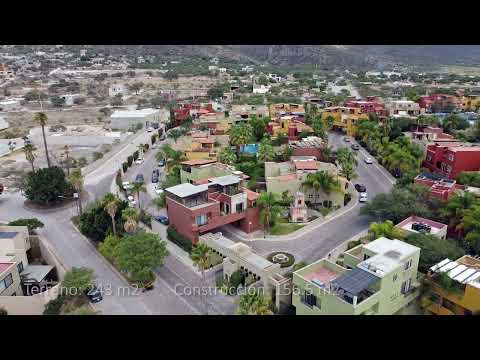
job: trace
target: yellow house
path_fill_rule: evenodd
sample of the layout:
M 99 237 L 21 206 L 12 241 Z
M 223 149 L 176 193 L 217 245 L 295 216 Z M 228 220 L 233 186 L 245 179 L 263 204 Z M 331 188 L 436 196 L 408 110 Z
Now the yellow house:
M 438 315 L 471 315 L 480 312 L 480 259 L 466 255 L 454 261 L 446 259 L 435 265 L 430 268 L 429 277 L 432 287 L 429 295 L 424 297 L 422 301 L 426 309 L 427 313 Z M 456 287 L 456 291 L 447 291 L 443 286 L 439 284 L 439 279 L 435 280 L 435 276 L 440 273 L 445 273 L 449 278 L 453 280 L 452 284 Z
M 327 107 L 322 113 L 322 120 L 326 121 L 328 117 L 332 117 L 334 119 L 333 128 L 340 128 L 344 130 L 348 136 L 356 136 L 356 124 L 358 120 L 363 119 L 368 119 L 368 114 L 362 113 L 360 108 L 340 107 Z
M 462 97 L 461 105 L 463 110 L 470 110 L 474 111 L 477 107 L 480 107 L 480 94 L 476 95 L 467 95 Z
M 294 116 L 282 116 L 271 121 L 267 126 L 267 130 L 274 138 L 281 134 L 287 135 L 289 138 L 293 139 L 297 137 L 303 130 L 309 133 L 309 134 L 313 134 L 313 129 L 309 126 L 301 122 L 294 119 Z

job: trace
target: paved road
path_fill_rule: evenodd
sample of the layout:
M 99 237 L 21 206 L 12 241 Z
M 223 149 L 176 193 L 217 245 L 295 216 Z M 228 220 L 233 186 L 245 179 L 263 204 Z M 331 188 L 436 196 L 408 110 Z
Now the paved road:
M 288 251 L 295 255 L 297 259 L 312 262 L 324 257 L 335 248 L 352 237 L 368 228 L 371 219 L 364 216 L 360 216 L 359 212 L 362 205 L 359 204 L 346 213 L 338 217 L 332 219 L 320 227 L 296 239 L 279 241 L 265 240 L 243 241 L 251 246 L 258 254 L 265 255 L 274 251 Z M 367 192 L 370 199 L 380 193 L 390 191 L 393 185 L 393 178 L 380 166 L 376 164 L 365 164 L 364 159 L 368 154 L 362 149 L 358 153 L 357 157 L 359 165 L 357 171 L 359 177 L 354 182 L 363 183 L 367 188 Z M 333 148 L 337 148 L 351 145 L 351 143 L 344 143 L 342 135 L 336 134 L 330 134 L 329 141 Z M 241 242 L 241 240 L 232 233 L 226 233 L 226 235 Z

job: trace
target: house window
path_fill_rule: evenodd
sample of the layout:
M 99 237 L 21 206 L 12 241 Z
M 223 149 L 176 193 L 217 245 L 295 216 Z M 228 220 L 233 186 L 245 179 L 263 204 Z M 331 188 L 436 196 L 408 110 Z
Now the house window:
M 411 267 L 412 263 L 412 259 L 410 259 L 405 263 L 404 270 L 407 270 Z
M 317 306 L 317 297 L 309 292 L 307 291 L 305 291 L 301 299 L 301 302 L 310 307 Z
M 243 212 L 243 203 L 240 203 L 236 204 L 236 212 L 238 213 Z
M 17 266 L 18 272 L 21 273 L 24 269 L 23 263 L 21 260 L 19 264 L 17 264 Z
M 368 260 L 366 259 L 370 258 L 370 256 L 366 254 L 364 254 L 363 261 Z
M 403 282 L 401 288 L 401 292 L 402 294 L 406 294 L 410 289 L 411 281 L 411 279 L 407 279 L 407 280 Z
M 442 306 L 449 310 L 453 312 L 455 312 L 455 304 L 452 302 L 444 298 L 443 297 Z
M 205 225 L 207 222 L 207 216 L 205 215 L 199 215 L 201 216 L 196 216 L 196 222 L 197 226 Z
M 448 158 L 449 161 L 454 161 L 454 155 L 452 154 L 448 154 L 447 158 Z
M 0 281 L 0 293 L 4 290 L 8 288 L 13 282 L 13 278 L 12 274 L 8 274 L 4 279 Z

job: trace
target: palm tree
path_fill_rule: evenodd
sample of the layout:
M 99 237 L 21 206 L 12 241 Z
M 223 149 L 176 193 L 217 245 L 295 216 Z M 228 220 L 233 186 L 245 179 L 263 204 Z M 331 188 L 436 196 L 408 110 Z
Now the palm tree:
M 105 205 L 105 209 L 110 216 L 111 217 L 112 223 L 113 235 L 116 236 L 116 231 L 115 216 L 118 209 L 118 199 L 114 198 Z
M 341 188 L 340 182 L 338 180 L 335 176 L 326 171 L 318 171 L 320 172 L 312 173 L 308 174 L 306 179 L 302 184 L 302 186 L 308 189 L 312 189 L 316 191 L 323 190 L 326 194 L 330 194 L 333 191 L 340 192 L 344 191 Z
M 218 161 L 224 164 L 231 165 L 235 164 L 236 160 L 237 162 L 237 157 L 235 153 L 232 151 L 230 147 L 226 147 L 219 153 L 218 157 Z
M 170 145 L 166 144 L 160 150 L 156 155 L 156 159 L 159 161 L 163 159 L 165 159 L 167 163 L 166 166 L 167 170 L 168 170 L 175 166 L 180 165 L 180 163 L 186 160 L 186 158 L 183 152 L 174 150 Z
M 124 209 L 122 212 L 122 218 L 124 221 L 124 228 L 127 233 L 131 234 L 135 232 L 137 228 L 139 219 L 139 215 L 138 211 L 134 208 L 129 207 L 129 208 Z
M 146 149 L 146 144 L 140 144 L 136 147 L 139 149 L 139 153 L 142 155 L 143 155 Z
M 467 211 L 475 204 L 476 200 L 476 196 L 471 193 L 466 192 L 455 196 L 448 201 L 440 210 L 440 215 L 445 219 L 449 221 L 449 228 L 454 229 L 457 234 L 457 238 L 459 237 L 460 231 L 463 227 L 463 219 Z
M 69 146 L 67 145 L 64 146 L 65 162 L 67 170 L 67 176 L 70 176 L 70 160 L 69 155 L 70 151 L 69 150 Z
M 25 157 L 28 162 L 30 162 L 32 168 L 32 172 L 35 172 L 34 165 L 35 155 L 34 151 L 36 151 L 37 150 L 34 145 L 30 144 L 32 143 L 29 143 L 25 144 L 23 149 L 25 154 Z
M 262 192 L 257 200 L 257 204 L 261 209 L 261 218 L 264 224 L 265 234 L 269 231 L 270 227 L 270 223 L 276 219 L 280 213 L 282 208 L 278 204 L 277 194 L 270 192 Z
M 165 207 L 165 199 L 164 192 L 157 197 L 152 200 L 152 203 L 156 210 L 159 211 Z
M 237 157 L 240 151 L 240 147 L 247 144 L 251 140 L 253 136 L 253 131 L 250 125 L 245 123 L 241 123 L 237 125 L 230 129 L 229 133 L 230 139 L 230 143 L 236 147 Z
M 79 210 L 80 216 L 82 213 L 82 204 L 81 197 L 83 189 L 84 182 L 84 178 L 81 172 L 81 169 L 76 169 L 70 174 L 69 179 L 69 181 L 72 185 L 76 191 L 78 195 L 77 201 L 78 201 Z
M 345 163 L 349 163 L 353 165 L 353 166 L 357 166 L 358 162 L 355 153 L 354 153 L 349 149 L 345 147 L 338 149 L 336 153 L 337 160 L 340 164 Z
M 205 271 L 211 263 L 209 262 L 211 251 L 209 247 L 203 243 L 197 243 L 197 245 L 193 248 L 190 256 L 193 263 L 201 272 L 202 276 L 202 281 L 205 286 Z M 208 315 L 208 304 L 207 299 L 205 294 L 204 296 L 205 315 Z
M 273 147 L 268 139 L 265 139 L 261 141 L 257 155 L 258 160 L 263 161 L 269 161 L 273 160 L 275 156 L 275 152 Z
M 351 164 L 350 163 L 346 163 L 348 164 L 343 165 L 339 174 L 343 176 L 349 181 L 358 177 L 358 176 L 355 170 Z
M 258 291 L 254 293 L 247 292 L 246 294 L 241 295 L 239 302 L 239 306 L 237 312 L 240 315 L 272 315 L 273 313 L 271 310 L 271 302 L 263 295 Z
M 50 167 L 51 165 L 48 151 L 46 137 L 45 132 L 45 128 L 44 128 L 47 123 L 48 119 L 46 114 L 42 112 L 38 112 L 40 113 L 36 113 L 34 117 L 34 121 L 38 123 L 41 126 L 44 143 L 45 150 L 47 162 L 47 166 Z
M 142 182 L 133 182 L 131 190 L 135 193 L 137 194 L 138 207 L 141 208 L 140 203 L 140 192 L 146 192 L 146 187 L 144 183 Z
M 395 227 L 393 221 L 387 220 L 382 223 L 373 222 L 370 226 L 368 232 L 373 238 L 372 240 L 376 239 L 380 237 L 385 237 L 391 239 L 401 239 L 405 237 L 405 235 L 403 231 Z

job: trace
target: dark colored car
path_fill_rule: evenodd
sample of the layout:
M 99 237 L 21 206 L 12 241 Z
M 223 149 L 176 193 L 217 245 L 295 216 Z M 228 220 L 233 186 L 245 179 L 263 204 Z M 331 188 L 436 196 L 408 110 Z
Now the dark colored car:
M 145 181 L 144 178 L 143 174 L 138 174 L 135 179 L 136 182 L 143 182 Z
M 357 144 L 352 144 L 351 147 L 353 150 L 359 150 L 359 145 Z
M 158 165 L 161 167 L 165 166 L 165 159 L 162 159 L 160 160 Z
M 362 184 L 355 184 L 355 188 L 357 191 L 361 193 L 366 192 L 366 186 Z
M 160 170 L 157 169 L 153 170 L 152 175 L 152 183 L 157 183 L 159 180 L 159 171 Z
M 85 294 L 89 300 L 93 303 L 95 303 L 100 302 L 103 298 L 102 291 L 95 286 L 93 286 L 93 287 L 85 291 Z
M 167 225 L 169 224 L 169 220 L 167 216 L 163 215 L 158 215 L 160 216 L 156 216 L 155 219 L 156 220 L 162 224 Z

